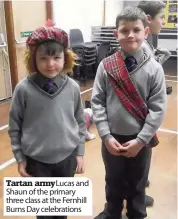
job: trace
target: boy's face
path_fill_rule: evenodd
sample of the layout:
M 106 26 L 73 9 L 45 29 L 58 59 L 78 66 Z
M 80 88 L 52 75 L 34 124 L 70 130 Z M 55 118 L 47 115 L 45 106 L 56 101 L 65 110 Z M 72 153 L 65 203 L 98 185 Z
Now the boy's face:
M 120 45 L 123 50 L 124 51 L 129 53 L 137 51 L 141 46 L 141 45 L 146 37 L 147 39 L 148 32 L 148 28 L 145 28 L 142 21 L 141 20 L 131 21 L 122 20 L 119 22 L 119 26 L 117 32 L 117 38 L 119 41 Z
M 63 52 L 55 54 L 56 55 L 50 56 L 43 53 L 38 50 L 37 49 L 36 58 L 36 62 L 38 71 L 43 75 L 49 78 L 53 78 L 57 76 L 63 69 L 64 65 L 64 54 Z
M 159 13 L 153 18 L 149 15 L 147 15 L 147 19 L 149 26 L 149 30 L 151 34 L 155 34 L 158 35 L 165 24 L 165 9 L 161 9 Z

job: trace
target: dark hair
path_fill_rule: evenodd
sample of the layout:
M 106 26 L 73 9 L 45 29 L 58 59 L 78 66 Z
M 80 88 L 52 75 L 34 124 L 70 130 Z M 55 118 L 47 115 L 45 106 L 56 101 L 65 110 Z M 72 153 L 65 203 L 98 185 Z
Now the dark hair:
M 128 21 L 132 21 L 141 20 L 145 28 L 147 25 L 147 18 L 145 13 L 140 9 L 136 7 L 125 7 L 117 17 L 116 20 L 116 27 L 118 30 L 119 24 L 119 22 L 122 20 Z
M 42 43 L 37 46 L 36 50 L 37 50 L 44 54 L 44 55 L 53 56 L 57 54 L 57 53 L 61 53 L 64 49 L 62 45 L 59 43 L 55 41 L 48 41 L 43 43 Z
M 165 3 L 162 1 L 146 1 L 142 0 L 144 1 L 140 1 L 138 5 L 138 9 L 139 8 L 143 11 L 144 11 L 146 15 L 150 15 L 153 18 L 159 13 L 161 9 L 165 8 Z

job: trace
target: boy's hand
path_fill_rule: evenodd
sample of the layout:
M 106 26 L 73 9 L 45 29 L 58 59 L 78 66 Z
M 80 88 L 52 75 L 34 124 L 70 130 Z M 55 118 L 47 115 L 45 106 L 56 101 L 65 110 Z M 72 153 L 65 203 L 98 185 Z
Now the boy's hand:
M 144 146 L 145 145 L 140 143 L 135 139 L 130 141 L 129 141 L 121 145 L 124 146 L 127 151 L 122 153 L 123 156 L 128 157 L 135 157 Z
M 19 174 L 23 177 L 31 177 L 31 175 L 29 175 L 26 171 L 26 161 L 25 161 L 18 163 L 18 170 Z
M 122 150 L 126 151 L 128 150 L 124 147 L 113 137 L 114 138 L 110 138 L 110 139 L 105 141 L 104 143 L 107 149 L 112 155 L 117 155 L 115 156 L 121 155 L 124 153 L 120 151 Z
M 76 157 L 77 163 L 76 172 L 77 174 L 81 174 L 84 173 L 84 161 L 83 156 L 78 156 Z

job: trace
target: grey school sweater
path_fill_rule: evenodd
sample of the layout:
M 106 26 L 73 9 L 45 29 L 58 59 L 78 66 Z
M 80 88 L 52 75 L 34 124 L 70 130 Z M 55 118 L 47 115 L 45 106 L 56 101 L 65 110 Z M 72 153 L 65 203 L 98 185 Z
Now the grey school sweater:
M 148 55 L 144 54 L 144 58 L 138 55 L 138 54 L 132 54 L 137 60 L 137 62 L 141 61 L 140 65 L 133 71 L 130 74 L 132 80 L 143 100 L 146 104 L 148 108 L 149 112 L 145 120 L 145 122 L 141 122 L 130 114 L 123 106 L 121 102 L 114 89 L 109 82 L 107 73 L 104 67 L 103 62 L 101 62 L 98 68 L 94 83 L 92 95 L 92 107 L 94 116 L 93 117 L 98 130 L 100 136 L 103 140 L 108 139 L 112 137 L 110 134 L 112 133 L 120 135 L 132 135 L 137 134 L 137 140 L 146 144 L 149 142 L 163 121 L 166 109 L 166 94 L 165 79 L 163 70 L 161 65 L 151 57 L 148 57 Z
M 60 87 L 55 95 L 51 96 L 45 92 L 31 80 L 27 78 L 23 79 L 16 87 L 13 95 L 9 117 L 9 135 L 11 140 L 12 150 L 17 161 L 18 162 L 25 160 L 25 155 L 42 162 L 49 163 L 56 163 L 62 161 L 72 153 L 76 149 L 77 155 L 84 155 L 85 131 L 85 127 L 84 116 L 79 87 L 76 82 L 64 75 L 59 83 Z

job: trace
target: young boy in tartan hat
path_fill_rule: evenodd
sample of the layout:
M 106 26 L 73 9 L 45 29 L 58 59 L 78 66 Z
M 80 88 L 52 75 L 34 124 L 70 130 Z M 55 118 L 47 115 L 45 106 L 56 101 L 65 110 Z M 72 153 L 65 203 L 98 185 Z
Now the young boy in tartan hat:
M 67 76 L 66 73 L 71 71 L 75 62 L 75 55 L 68 48 L 68 35 L 62 30 L 53 26 L 49 26 L 39 28 L 32 33 L 27 40 L 27 44 L 28 50 L 26 56 L 26 64 L 30 74 L 17 85 L 14 91 L 9 117 L 9 135 L 11 139 L 12 150 L 18 165 L 18 170 L 21 176 L 26 177 L 30 176 L 39 177 L 73 177 L 75 173 L 84 173 L 84 163 L 83 159 L 84 153 L 85 135 L 86 129 L 85 125 L 84 114 L 79 87 L 76 82 Z M 66 216 L 38 216 L 39 219 L 66 218 Z
M 102 140 L 102 155 L 106 173 L 105 177 L 106 185 L 106 199 L 107 203 L 104 211 L 97 216 L 96 219 L 118 219 L 122 218 L 123 202 L 127 194 L 127 215 L 128 219 L 142 219 L 146 217 L 145 190 L 150 162 L 152 147 L 156 146 L 159 142 L 156 133 L 164 118 L 166 107 L 166 92 L 164 72 L 162 66 L 153 58 L 144 53 L 141 45 L 148 34 L 147 19 L 145 13 L 136 7 L 127 7 L 118 15 L 116 19 L 117 37 L 120 43 L 121 49 L 112 55 L 104 59 L 99 65 L 94 83 L 92 95 L 92 105 L 94 122 L 95 122 L 100 136 Z M 128 187 L 126 192 L 125 183 L 127 183 Z

